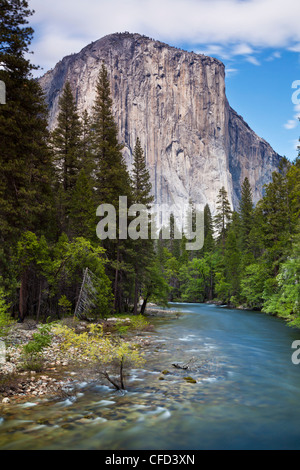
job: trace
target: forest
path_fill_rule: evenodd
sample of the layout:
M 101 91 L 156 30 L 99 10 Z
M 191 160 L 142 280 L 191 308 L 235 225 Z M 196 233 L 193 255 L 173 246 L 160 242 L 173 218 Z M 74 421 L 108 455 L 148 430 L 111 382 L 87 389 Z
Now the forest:
M 101 318 L 120 313 L 143 314 L 149 301 L 164 305 L 170 302 L 216 302 L 263 312 L 284 318 L 293 325 L 300 327 L 300 157 L 291 162 L 284 158 L 271 183 L 265 187 L 263 198 L 254 206 L 250 183 L 246 177 L 241 190 L 241 200 L 237 211 L 232 211 L 225 188 L 220 188 L 216 213 L 212 214 L 210 206 L 205 207 L 205 239 L 203 249 L 193 252 L 185 250 L 186 239 L 176 240 L 173 229 L 170 240 L 99 240 L 96 234 L 97 223 L 96 210 L 101 203 L 118 206 L 119 196 L 127 196 L 129 205 L 142 204 L 150 208 L 154 201 L 145 155 L 138 137 L 133 154 L 133 172 L 128 172 L 112 110 L 113 105 L 108 72 L 103 63 L 100 71 L 92 114 L 79 115 L 70 83 L 66 84 L 59 102 L 59 113 L 56 128 L 50 133 L 47 121 L 47 108 L 41 88 L 31 74 L 36 68 L 27 57 L 34 32 L 27 21 L 31 13 L 25 0 L 1 2 L 2 12 L 0 54 L 0 80 L 6 84 L 6 104 L 0 106 L 0 327 L 12 318 L 21 322 L 28 317 L 42 322 L 51 321 L 73 315 L 80 292 L 84 270 L 88 267 L 95 277 L 96 299 L 92 316 Z M 144 301 L 140 310 L 140 297 Z

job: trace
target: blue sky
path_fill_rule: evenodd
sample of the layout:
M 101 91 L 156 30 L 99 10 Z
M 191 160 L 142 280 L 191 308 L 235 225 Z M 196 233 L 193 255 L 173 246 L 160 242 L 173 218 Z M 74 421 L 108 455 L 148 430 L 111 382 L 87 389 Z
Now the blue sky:
M 292 103 L 292 95 L 296 90 L 291 85 L 299 79 L 297 86 L 300 90 L 300 0 L 29 0 L 29 4 L 36 12 L 30 21 L 35 30 L 35 38 L 31 47 L 35 54 L 33 61 L 47 71 L 66 55 L 79 51 L 87 44 L 111 33 L 127 31 L 141 33 L 175 46 L 216 57 L 225 63 L 227 74 L 226 82 L 227 94 L 230 104 L 248 123 L 257 134 L 267 140 L 277 152 L 293 160 L 297 154 L 296 148 L 300 133 L 300 124 L 296 118 L 300 113 L 300 102 Z

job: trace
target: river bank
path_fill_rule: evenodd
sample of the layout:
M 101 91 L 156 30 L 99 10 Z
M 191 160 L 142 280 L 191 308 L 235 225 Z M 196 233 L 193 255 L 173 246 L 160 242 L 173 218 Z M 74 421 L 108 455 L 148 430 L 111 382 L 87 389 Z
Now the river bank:
M 30 320 L 22 324 L 15 324 L 11 329 L 6 341 L 7 345 L 5 362 L 0 363 L 0 403 L 7 405 L 11 403 L 17 403 L 39 397 L 67 397 L 74 393 L 77 384 L 85 381 L 95 382 L 95 373 L 92 367 L 88 367 L 85 361 L 77 358 L 75 363 L 72 355 L 66 354 L 62 355 L 60 346 L 61 338 L 52 332 L 52 338 L 51 345 L 43 350 L 42 370 L 38 371 L 30 370 L 24 370 L 24 364 L 23 349 L 25 345 L 32 341 L 35 334 L 39 332 L 38 324 Z M 131 317 L 124 318 L 112 317 L 100 322 L 107 334 L 118 335 L 118 326 L 123 325 L 121 340 L 128 341 L 141 350 L 150 346 L 151 336 L 143 334 L 140 330 L 130 331 Z M 153 305 L 145 312 L 145 318 L 160 318 L 171 317 L 178 318 L 179 313 L 174 310 L 165 310 Z M 80 320 L 76 325 L 76 332 L 79 334 L 87 331 L 88 323 Z M 145 329 L 152 330 L 151 322 Z M 96 382 L 105 383 L 100 377 Z M 125 332 L 127 327 L 130 332 Z
M 70 395 L 50 399 L 44 396 L 0 406 L 0 450 L 152 450 L 275 449 L 300 449 L 299 417 L 300 382 L 299 368 L 293 364 L 291 346 L 295 340 L 299 340 L 299 332 L 287 327 L 283 321 L 257 312 L 245 312 L 203 304 L 175 304 L 171 307 L 180 309 L 182 313 L 177 320 L 172 314 L 168 317 L 149 317 L 154 329 L 140 334 L 150 345 L 143 345 L 146 362 L 140 367 L 128 369 L 125 380 L 127 387 L 126 393 L 117 392 L 107 383 L 103 386 L 100 381 L 91 380 L 81 381 L 80 370 L 76 376 L 69 375 L 74 381 Z M 181 366 L 189 365 L 189 371 L 175 368 L 173 364 Z M 191 383 L 184 379 L 188 376 L 195 380 Z

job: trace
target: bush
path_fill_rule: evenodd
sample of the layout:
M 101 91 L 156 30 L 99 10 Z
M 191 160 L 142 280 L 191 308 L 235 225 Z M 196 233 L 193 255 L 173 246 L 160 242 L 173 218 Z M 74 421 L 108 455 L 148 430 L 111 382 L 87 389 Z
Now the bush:
M 61 325 L 57 325 L 54 330 L 62 339 L 60 346 L 61 350 L 64 354 L 69 354 L 73 357 L 94 365 L 98 373 L 106 379 L 118 390 L 125 390 L 124 377 L 124 368 L 126 364 L 132 364 L 136 366 L 141 366 L 144 362 L 143 356 L 138 351 L 136 347 L 128 342 L 116 339 L 109 335 L 105 335 L 101 325 L 92 324 L 88 326 L 89 332 L 78 334 L 72 329 Z M 119 379 L 112 379 L 107 369 L 117 368 L 119 375 Z
M 136 330 L 144 330 L 148 328 L 149 327 L 149 323 L 143 315 L 137 315 L 139 316 L 135 316 L 131 317 L 130 322 L 131 320 L 131 327 Z
M 23 350 L 26 355 L 38 354 L 42 352 L 43 350 L 51 345 L 52 339 L 50 333 L 51 329 L 51 325 L 45 325 L 40 328 L 39 333 L 35 333 L 33 336 L 33 340 L 23 347 Z
M 34 333 L 32 341 L 31 341 L 23 347 L 23 358 L 22 369 L 31 371 L 40 372 L 43 370 L 44 361 L 43 354 L 43 350 L 50 346 L 52 341 L 51 334 L 51 325 L 44 325 L 40 328 L 39 333 Z
M 15 322 L 11 317 L 9 311 L 10 306 L 6 303 L 4 291 L 0 286 L 0 337 L 6 336 L 10 328 Z
M 42 356 L 38 354 L 33 354 L 35 355 L 24 356 L 24 359 L 22 363 L 21 369 L 25 371 L 40 372 L 42 372 L 44 367 L 44 360 Z

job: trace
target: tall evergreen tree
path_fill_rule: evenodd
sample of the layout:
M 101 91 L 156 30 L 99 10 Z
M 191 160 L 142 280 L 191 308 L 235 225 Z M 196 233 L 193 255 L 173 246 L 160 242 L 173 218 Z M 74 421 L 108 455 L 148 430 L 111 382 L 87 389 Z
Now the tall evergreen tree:
M 214 237 L 213 220 L 210 208 L 208 204 L 207 204 L 204 209 L 204 244 L 203 251 L 204 253 L 211 252 L 213 251 L 215 243 L 214 241 Z
M 264 197 L 258 205 L 257 211 L 262 211 L 263 218 L 261 218 L 264 241 L 265 253 L 268 262 L 272 264 L 274 271 L 276 277 L 279 270 L 279 265 L 285 255 L 291 247 L 292 236 L 294 228 L 295 218 L 293 221 L 292 206 L 292 193 L 288 179 L 288 175 L 291 168 L 291 164 L 287 159 L 283 159 L 280 165 L 279 171 L 273 173 L 273 180 L 266 188 Z
M 33 34 L 32 28 L 28 27 L 28 17 L 32 14 L 26 0 L 1 0 L 0 33 L 0 79 L 6 83 L 6 105 L 0 105 L 0 166 L 1 170 L 0 181 L 0 241 L 5 253 L 4 258 L 9 259 L 21 233 L 28 230 L 38 233 L 49 230 L 49 218 L 53 205 L 51 197 L 52 164 L 51 155 L 48 149 L 47 110 L 41 89 L 37 81 L 32 78 L 32 72 L 35 68 L 26 57 Z M 20 283 L 19 311 L 21 319 L 26 314 L 23 300 L 26 296 L 26 287 L 29 274 L 25 269 L 21 274 Z M 0 275 L 7 275 L 1 270 Z
M 77 111 L 76 103 L 72 91 L 70 83 L 67 82 L 59 101 L 59 110 L 57 126 L 51 136 L 51 143 L 55 160 L 59 186 L 57 192 L 59 221 L 60 227 L 60 232 L 65 232 L 70 235 L 70 209 L 73 192 L 80 169 L 81 137 L 81 125 Z
M 65 86 L 62 94 L 59 100 L 59 111 L 57 123 L 57 126 L 53 132 L 51 140 L 55 156 L 59 178 L 65 192 L 67 192 L 75 186 L 76 181 L 79 171 L 80 146 L 81 126 L 76 104 L 70 84 L 68 81 Z
M 81 167 L 85 172 L 89 180 L 94 176 L 95 166 L 95 162 L 93 156 L 92 148 L 92 144 L 91 117 L 85 109 L 81 117 L 81 148 L 80 161 Z
M 92 123 L 92 148 L 96 166 L 95 175 L 95 181 L 97 205 L 106 203 L 114 206 L 118 215 L 119 199 L 120 196 L 127 196 L 129 206 L 132 202 L 132 189 L 130 176 L 122 152 L 123 147 L 118 140 L 118 130 L 114 118 L 112 108 L 112 101 L 108 73 L 104 64 L 103 64 L 99 75 L 96 98 L 93 110 Z M 117 240 L 106 240 L 104 246 L 107 250 L 113 271 L 114 293 L 114 310 L 118 311 L 122 310 L 122 292 L 121 279 L 126 268 L 126 263 L 124 258 L 126 253 L 126 241 L 120 241 L 118 229 L 117 232 Z M 117 227 L 119 227 L 119 220 L 117 216 Z
M 248 178 L 245 178 L 242 187 L 241 198 L 239 207 L 239 211 L 241 222 L 241 235 L 242 247 L 245 251 L 249 249 L 250 240 L 249 239 L 251 231 L 253 227 L 253 212 L 254 208 L 253 199 L 252 189 Z
M 96 99 L 93 110 L 92 132 L 93 146 L 93 151 L 96 167 L 96 182 L 97 196 L 99 204 L 104 203 L 112 204 L 117 209 L 120 196 L 131 196 L 131 181 L 122 152 L 123 146 L 118 140 L 118 130 L 114 118 L 112 108 L 112 102 L 109 79 L 107 69 L 103 63 L 97 84 L 96 95 Z
M 18 237 L 19 233 L 25 229 L 35 230 L 43 226 L 46 216 L 52 167 L 50 154 L 47 148 L 47 112 L 41 89 L 36 81 L 32 79 L 31 72 L 35 67 L 25 57 L 33 35 L 33 31 L 28 25 L 27 19 L 32 13 L 28 8 L 28 1 L 14 0 L 1 1 L 0 34 L 0 80 L 5 81 L 7 94 L 6 98 L 7 104 L 0 106 L 0 165 L 1 169 L 0 186 L 0 236 L 9 237 L 9 241 Z
M 152 186 L 150 180 L 150 175 L 146 165 L 146 161 L 144 153 L 142 149 L 140 140 L 138 137 L 133 154 L 133 170 L 132 174 L 133 186 L 133 203 L 145 206 L 149 210 L 154 200 L 153 196 L 151 194 Z M 135 283 L 134 294 L 134 314 L 138 314 L 138 304 L 139 294 L 147 273 L 148 272 L 146 268 L 151 264 L 154 252 L 153 250 L 154 246 L 150 236 L 150 225 L 147 212 L 146 212 L 145 216 L 148 220 L 148 239 L 140 239 L 133 242 Z
M 219 236 L 219 238 L 222 242 L 224 248 L 225 245 L 225 241 L 227 228 L 232 218 L 232 210 L 228 199 L 228 195 L 225 187 L 222 187 L 219 193 L 217 201 L 217 210 L 216 215 L 214 218 L 214 224 Z

